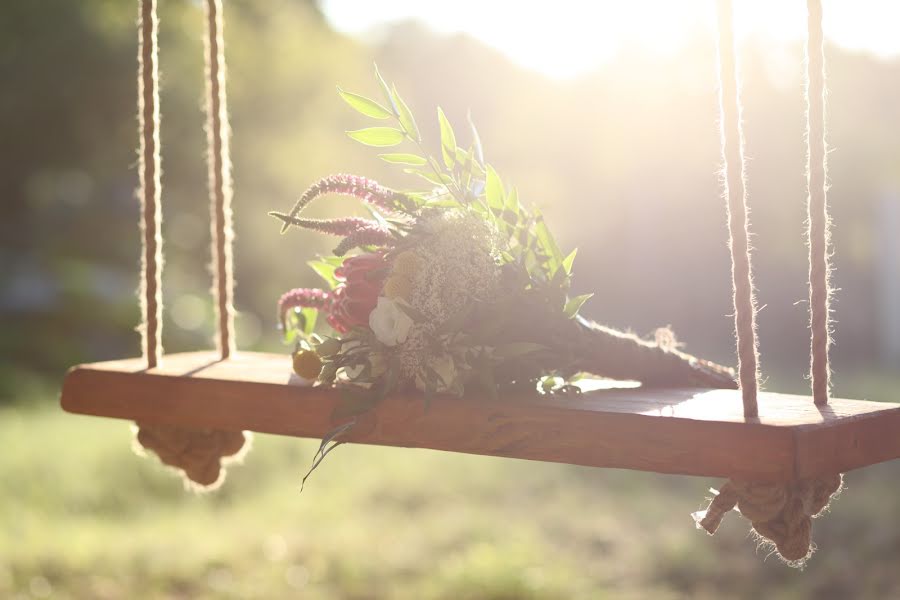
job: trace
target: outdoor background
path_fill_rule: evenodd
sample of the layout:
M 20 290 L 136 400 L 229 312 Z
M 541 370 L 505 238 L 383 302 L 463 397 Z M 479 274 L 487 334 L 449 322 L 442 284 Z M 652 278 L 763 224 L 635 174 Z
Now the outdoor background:
M 63 414 L 56 403 L 64 372 L 74 363 L 139 355 L 137 284 L 139 252 L 136 158 L 136 3 L 126 0 L 6 0 L 0 3 L 0 474 L 0 597 L 109 598 L 149 597 L 460 598 L 900 597 L 900 463 L 849 473 L 845 492 L 813 532 L 820 549 L 804 572 L 790 570 L 755 546 L 743 521 L 731 515 L 715 539 L 695 531 L 690 516 L 717 481 L 395 449 L 345 447 L 334 453 L 300 496 L 297 489 L 317 442 L 257 435 L 254 449 L 219 492 L 201 497 L 185 493 L 178 478 L 131 452 L 129 424 Z M 226 29 L 235 188 L 237 340 L 241 348 L 284 352 L 275 323 L 275 303 L 282 290 L 316 283 L 305 262 L 333 241 L 297 231 L 283 237 L 266 211 L 286 208 L 317 177 L 341 171 L 367 174 L 398 188 L 414 184 L 342 133 L 367 125 L 335 94 L 335 86 L 375 96 L 374 61 L 408 101 L 434 151 L 438 103 L 462 132 L 468 110 L 478 124 L 488 161 L 530 201 L 542 207 L 566 250 L 577 246 L 576 292 L 597 292 L 583 310 L 588 317 L 643 334 L 670 324 L 690 353 L 734 363 L 724 208 L 720 195 L 714 39 L 700 26 L 670 52 L 654 52 L 635 41 L 574 73 L 529 67 L 527 57 L 552 57 L 569 30 L 581 32 L 584 49 L 604 38 L 573 18 L 554 3 L 530 2 L 520 24 L 514 2 L 491 27 L 479 21 L 480 37 L 436 30 L 420 21 L 390 21 L 356 37 L 351 18 L 379 3 L 279 1 L 227 0 Z M 900 401 L 900 59 L 832 42 L 828 47 L 831 205 L 835 221 L 835 393 L 875 400 Z M 807 364 L 803 61 L 802 41 L 757 35 L 741 36 L 745 126 L 763 371 L 768 389 L 804 393 Z M 212 345 L 203 99 L 202 3 L 161 1 L 165 349 L 178 352 Z M 526 24 L 541 26 L 524 36 L 524 62 L 489 44 Z M 851 18 L 883 31 L 887 17 L 865 2 Z M 321 215 L 357 210 L 349 201 L 321 202 Z M 762 21 L 782 26 L 776 5 Z

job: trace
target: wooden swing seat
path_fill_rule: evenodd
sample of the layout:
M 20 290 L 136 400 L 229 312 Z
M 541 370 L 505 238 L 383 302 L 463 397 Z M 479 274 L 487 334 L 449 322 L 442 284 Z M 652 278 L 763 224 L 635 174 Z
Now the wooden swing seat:
M 629 388 L 613 383 L 608 388 L 574 396 L 523 396 L 497 399 L 436 396 L 426 412 L 421 394 L 389 397 L 362 417 L 343 439 L 357 443 L 418 448 L 675 474 L 739 478 L 756 481 L 783 481 L 845 471 L 900 457 L 900 404 L 837 399 L 820 408 L 809 397 L 762 392 L 758 397 L 760 418 L 744 418 L 740 392 L 731 390 Z M 65 378 L 60 404 L 68 412 L 157 424 L 236 431 L 241 430 L 320 439 L 346 420 L 332 418 L 342 396 L 336 389 L 311 386 L 293 374 L 289 355 L 243 352 L 223 361 L 214 351 L 166 355 L 158 368 L 147 370 L 144 359 L 128 359 L 75 366 Z

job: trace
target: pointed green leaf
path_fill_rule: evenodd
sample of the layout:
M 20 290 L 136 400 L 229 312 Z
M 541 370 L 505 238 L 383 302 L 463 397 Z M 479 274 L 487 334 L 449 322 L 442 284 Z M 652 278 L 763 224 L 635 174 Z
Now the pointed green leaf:
M 563 258 L 552 234 L 546 224 L 541 213 L 536 209 L 534 213 L 535 218 L 534 231 L 542 250 L 549 260 L 548 267 L 551 274 L 555 272 L 562 262 Z
M 517 188 L 513 187 L 510 191 L 508 195 L 506 195 L 504 204 L 505 208 L 512 211 L 516 214 L 518 214 L 520 209 L 519 205 Z
M 357 141 L 365 145 L 379 147 L 386 147 L 398 145 L 405 139 L 402 130 L 389 127 L 374 127 L 365 129 L 350 131 L 347 132 L 348 136 Z
M 318 314 L 318 309 L 311 307 L 304 307 L 300 312 L 303 334 L 308 337 L 314 332 Z
M 380 73 L 380 72 L 376 63 L 374 67 L 376 78 L 381 88 L 386 101 L 390 104 L 393 111 L 394 116 L 399 116 L 399 112 L 391 92 L 390 88 Z
M 441 146 L 442 154 L 444 162 L 448 169 L 452 169 L 455 164 L 455 160 L 457 144 L 454 132 L 442 109 L 439 106 L 437 110 L 440 128 Z
M 393 116 L 391 112 L 375 101 L 364 96 L 343 91 L 338 86 L 337 91 L 347 104 L 363 115 L 378 119 L 386 119 Z
M 421 141 L 421 137 L 415 120 L 409 108 L 397 91 L 396 86 L 393 86 L 391 95 L 398 112 L 398 117 L 401 125 L 407 134 L 416 141 Z
M 562 266 L 565 271 L 566 275 L 571 275 L 573 263 L 577 253 L 577 247 L 562 261 Z
M 580 295 L 568 300 L 565 305 L 564 312 L 567 318 L 572 319 L 577 315 L 579 310 L 586 301 L 593 296 L 593 292 L 588 294 Z
M 403 169 L 405 173 L 416 175 L 433 184 L 439 186 L 445 186 L 452 183 L 452 179 L 443 174 L 437 175 L 429 170 L 419 170 L 411 168 Z
M 334 275 L 334 273 L 338 265 L 331 264 L 322 260 L 312 260 L 307 263 L 319 276 L 327 282 L 332 289 L 337 285 L 337 280 Z
M 400 164 L 416 166 L 421 166 L 427 163 L 426 159 L 418 155 L 407 153 L 389 153 L 385 154 L 379 154 L 378 157 L 386 162 L 394 164 Z
M 488 206 L 492 209 L 502 210 L 505 196 L 501 179 L 491 165 L 487 165 L 486 190 L 486 197 Z

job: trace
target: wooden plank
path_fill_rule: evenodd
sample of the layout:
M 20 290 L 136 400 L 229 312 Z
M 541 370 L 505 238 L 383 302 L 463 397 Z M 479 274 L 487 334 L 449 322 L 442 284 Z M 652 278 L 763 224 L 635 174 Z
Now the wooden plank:
M 744 419 L 739 392 L 728 390 L 618 388 L 591 391 L 575 397 L 527 396 L 498 399 L 437 397 L 426 412 L 420 395 L 391 396 L 361 418 L 345 438 L 356 443 L 422 448 L 594 466 L 635 469 L 655 472 L 775 481 L 847 470 L 900 457 L 900 404 L 835 399 L 824 409 L 817 408 L 809 397 L 768 393 L 759 395 L 760 418 Z M 73 367 L 63 384 L 62 407 L 76 413 L 156 423 L 320 438 L 342 422 L 331 418 L 341 396 L 335 389 L 312 387 L 292 373 L 289 356 L 243 352 L 224 362 L 211 352 L 167 355 L 158 368 L 147 371 L 139 358 Z

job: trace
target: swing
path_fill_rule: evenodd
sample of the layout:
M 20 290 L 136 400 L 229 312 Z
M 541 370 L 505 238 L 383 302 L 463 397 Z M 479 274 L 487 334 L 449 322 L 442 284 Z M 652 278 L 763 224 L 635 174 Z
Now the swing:
M 825 200 L 824 63 L 820 0 L 809 0 L 808 84 L 809 218 L 812 397 L 758 391 L 755 309 L 751 276 L 743 169 L 743 155 L 730 3 L 719 0 L 720 105 L 733 276 L 740 389 L 647 388 L 614 382 L 576 396 L 434 397 L 427 411 L 409 394 L 394 394 L 362 416 L 341 440 L 356 443 L 419 448 L 594 466 L 731 479 L 698 522 L 710 532 L 736 502 L 749 517 L 748 485 L 790 486 L 837 477 L 840 473 L 900 457 L 900 404 L 829 398 L 829 340 L 828 223 Z M 213 226 L 214 291 L 218 318 L 218 350 L 162 355 L 160 340 L 161 303 L 159 297 L 161 259 L 156 0 L 141 0 L 139 106 L 141 141 L 142 228 L 144 245 L 142 291 L 144 357 L 75 366 L 66 376 L 60 403 L 67 412 L 135 421 L 148 433 L 138 440 L 153 448 L 154 431 L 192 432 L 218 448 L 214 463 L 195 479 L 207 484 L 219 479 L 218 459 L 241 449 L 244 431 L 323 439 L 336 428 L 341 396 L 337 389 L 311 386 L 292 373 L 290 356 L 236 351 L 233 332 L 230 186 L 222 8 L 221 0 L 207 0 L 207 117 L 210 191 Z M 801 560 L 809 550 L 801 552 L 781 552 L 789 560 Z

